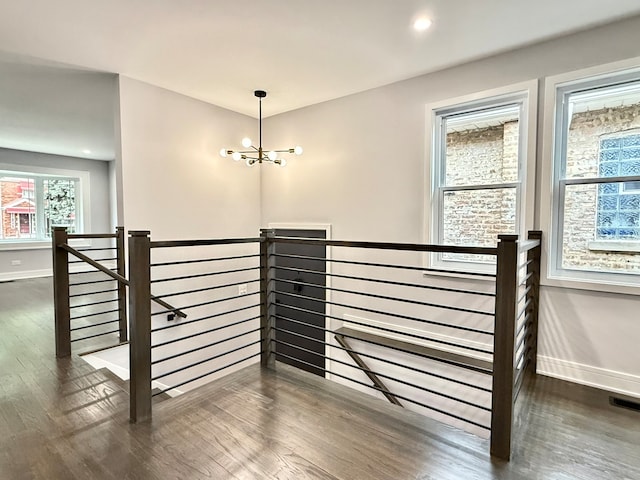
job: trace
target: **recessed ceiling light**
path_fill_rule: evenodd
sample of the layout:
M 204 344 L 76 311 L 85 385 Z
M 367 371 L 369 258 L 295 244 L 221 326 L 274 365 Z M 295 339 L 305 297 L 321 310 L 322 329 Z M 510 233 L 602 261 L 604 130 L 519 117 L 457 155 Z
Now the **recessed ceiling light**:
M 85 154 L 90 154 L 92 153 L 91 150 L 87 149 L 82 150 L 82 153 Z
M 414 21 L 414 29 L 417 31 L 424 31 L 428 29 L 432 24 L 432 22 L 429 18 L 425 17 L 421 17 Z

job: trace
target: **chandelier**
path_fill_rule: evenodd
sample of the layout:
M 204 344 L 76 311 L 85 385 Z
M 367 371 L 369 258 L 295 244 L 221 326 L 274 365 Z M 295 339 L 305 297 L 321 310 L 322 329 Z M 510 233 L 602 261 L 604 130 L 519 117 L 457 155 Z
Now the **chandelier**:
M 266 151 L 262 145 L 262 100 L 267 95 L 266 91 L 261 90 L 257 90 L 253 93 L 259 100 L 259 142 L 258 147 L 254 146 L 252 140 L 247 137 L 242 139 L 242 146 L 248 150 L 232 150 L 224 148 L 220 149 L 220 155 L 223 157 L 231 156 L 232 159 L 236 161 L 245 160 L 248 166 L 252 166 L 258 163 L 272 163 L 284 167 L 287 161 L 279 155 L 285 153 L 301 155 L 303 151 L 302 146 L 297 146 L 293 148 Z

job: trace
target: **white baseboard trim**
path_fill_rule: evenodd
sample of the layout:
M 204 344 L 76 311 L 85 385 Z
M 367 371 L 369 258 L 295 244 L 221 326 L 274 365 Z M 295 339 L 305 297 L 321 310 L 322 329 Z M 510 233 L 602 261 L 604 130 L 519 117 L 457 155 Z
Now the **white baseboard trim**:
M 548 376 L 596 388 L 633 397 L 640 397 L 640 376 L 633 375 L 625 373 L 601 368 L 546 356 L 539 355 L 537 363 L 537 373 Z
M 0 272 L 0 282 L 4 282 L 16 280 L 28 279 L 32 278 L 51 277 L 53 274 L 51 268 L 8 272 Z M 74 273 L 88 271 L 92 271 L 98 273 L 98 270 L 87 264 L 81 263 L 83 264 L 73 264 L 69 266 L 70 273 Z M 116 261 L 104 261 L 100 263 L 106 267 L 112 269 L 117 267 Z
M 4 272 L 0 273 L 0 282 L 4 282 L 16 280 L 20 280 L 24 279 L 45 277 L 52 276 L 52 271 L 49 267 L 48 269 L 30 270 L 26 271 Z

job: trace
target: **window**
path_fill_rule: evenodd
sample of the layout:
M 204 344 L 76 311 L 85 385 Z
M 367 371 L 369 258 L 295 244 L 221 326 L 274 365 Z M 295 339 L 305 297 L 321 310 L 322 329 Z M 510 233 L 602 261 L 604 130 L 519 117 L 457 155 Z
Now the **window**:
M 0 209 L 2 220 L 0 234 L 0 242 L 5 243 L 31 241 L 45 241 L 50 239 L 52 226 L 65 226 L 71 234 L 82 231 L 82 205 L 80 192 L 81 184 L 81 177 L 73 177 L 46 175 L 32 172 L 28 173 L 6 170 L 0 170 Z
M 431 206 L 430 239 L 432 243 L 471 246 L 495 247 L 500 234 L 524 234 L 525 220 L 525 182 L 528 164 L 527 157 L 534 158 L 529 149 L 535 142 L 528 125 L 532 124 L 528 107 L 531 94 L 535 95 L 535 86 L 527 83 L 526 88 L 504 89 L 509 93 L 481 94 L 467 101 L 456 101 L 431 107 L 433 137 L 431 164 Z M 430 260 L 431 265 L 454 270 L 473 271 L 488 271 L 494 268 L 495 256 L 449 254 L 432 254 Z
M 598 185 L 598 191 L 596 225 L 596 238 L 602 240 L 640 240 L 640 181 Z M 622 136 L 617 135 L 600 140 L 599 165 L 599 177 L 615 177 L 636 172 L 640 175 L 640 133 L 635 133 Z
M 638 282 L 637 276 L 640 272 L 640 160 L 640 72 L 634 70 L 588 76 L 568 81 L 549 82 L 549 97 L 554 98 L 555 131 L 552 149 L 553 171 L 553 203 L 551 207 L 551 244 L 548 273 L 549 278 L 596 282 L 604 284 L 632 284 Z

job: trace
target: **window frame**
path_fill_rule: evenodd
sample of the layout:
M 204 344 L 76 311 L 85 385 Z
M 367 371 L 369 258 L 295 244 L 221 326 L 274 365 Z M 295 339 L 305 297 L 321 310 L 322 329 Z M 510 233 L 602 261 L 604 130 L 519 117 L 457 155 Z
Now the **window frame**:
M 527 230 L 533 228 L 535 187 L 538 89 L 538 79 L 523 82 L 428 104 L 426 108 L 427 157 L 425 162 L 424 235 L 424 243 L 440 243 L 444 229 L 443 206 L 444 190 L 472 190 L 494 188 L 516 188 L 516 234 L 525 235 Z M 442 185 L 444 172 L 444 147 L 446 141 L 440 119 L 447 114 L 469 112 L 486 108 L 497 108 L 515 104 L 519 105 L 518 179 L 514 182 L 457 187 Z M 484 263 L 468 261 L 444 260 L 433 254 L 425 254 L 423 262 L 425 268 L 434 268 L 452 271 L 443 275 L 448 276 L 452 274 L 462 276 L 459 272 L 480 273 L 495 272 L 495 263 Z M 440 275 L 440 272 L 427 272 L 426 275 Z
M 577 90 L 583 91 L 612 84 L 631 80 L 640 79 L 640 57 L 547 77 L 544 80 L 544 91 L 542 164 L 540 188 L 540 223 L 548 233 L 543 241 L 543 255 L 541 284 L 549 286 L 639 295 L 640 275 L 621 273 L 573 270 L 561 268 L 562 254 L 562 233 L 561 228 L 564 223 L 564 211 L 560 207 L 565 201 L 564 190 L 568 185 L 609 183 L 630 178 L 632 182 L 635 177 L 612 177 L 564 178 L 565 162 L 561 161 L 562 152 L 566 151 L 566 138 L 561 131 L 567 120 L 568 108 L 557 108 L 567 95 Z M 616 252 L 636 251 L 635 248 L 630 250 L 627 243 L 614 240 L 595 240 L 589 244 L 589 249 Z M 558 138 L 563 139 L 560 145 Z M 608 250 L 606 244 L 611 246 Z
M 49 178 L 59 180 L 77 179 L 76 190 L 76 199 L 77 233 L 91 231 L 90 204 L 90 172 L 79 170 L 60 169 L 29 165 L 0 163 L 0 171 L 9 172 L 17 177 L 36 178 L 36 184 L 43 184 L 44 180 Z M 36 221 L 38 231 L 35 239 L 18 238 L 14 239 L 0 239 L 0 250 L 17 250 L 49 248 L 52 240 L 45 238 L 44 225 L 40 225 L 45 217 Z M 38 186 L 33 200 L 36 204 L 36 212 L 43 209 L 44 198 L 38 192 Z M 90 245 L 88 241 L 82 240 L 77 242 L 70 242 L 79 245 Z

